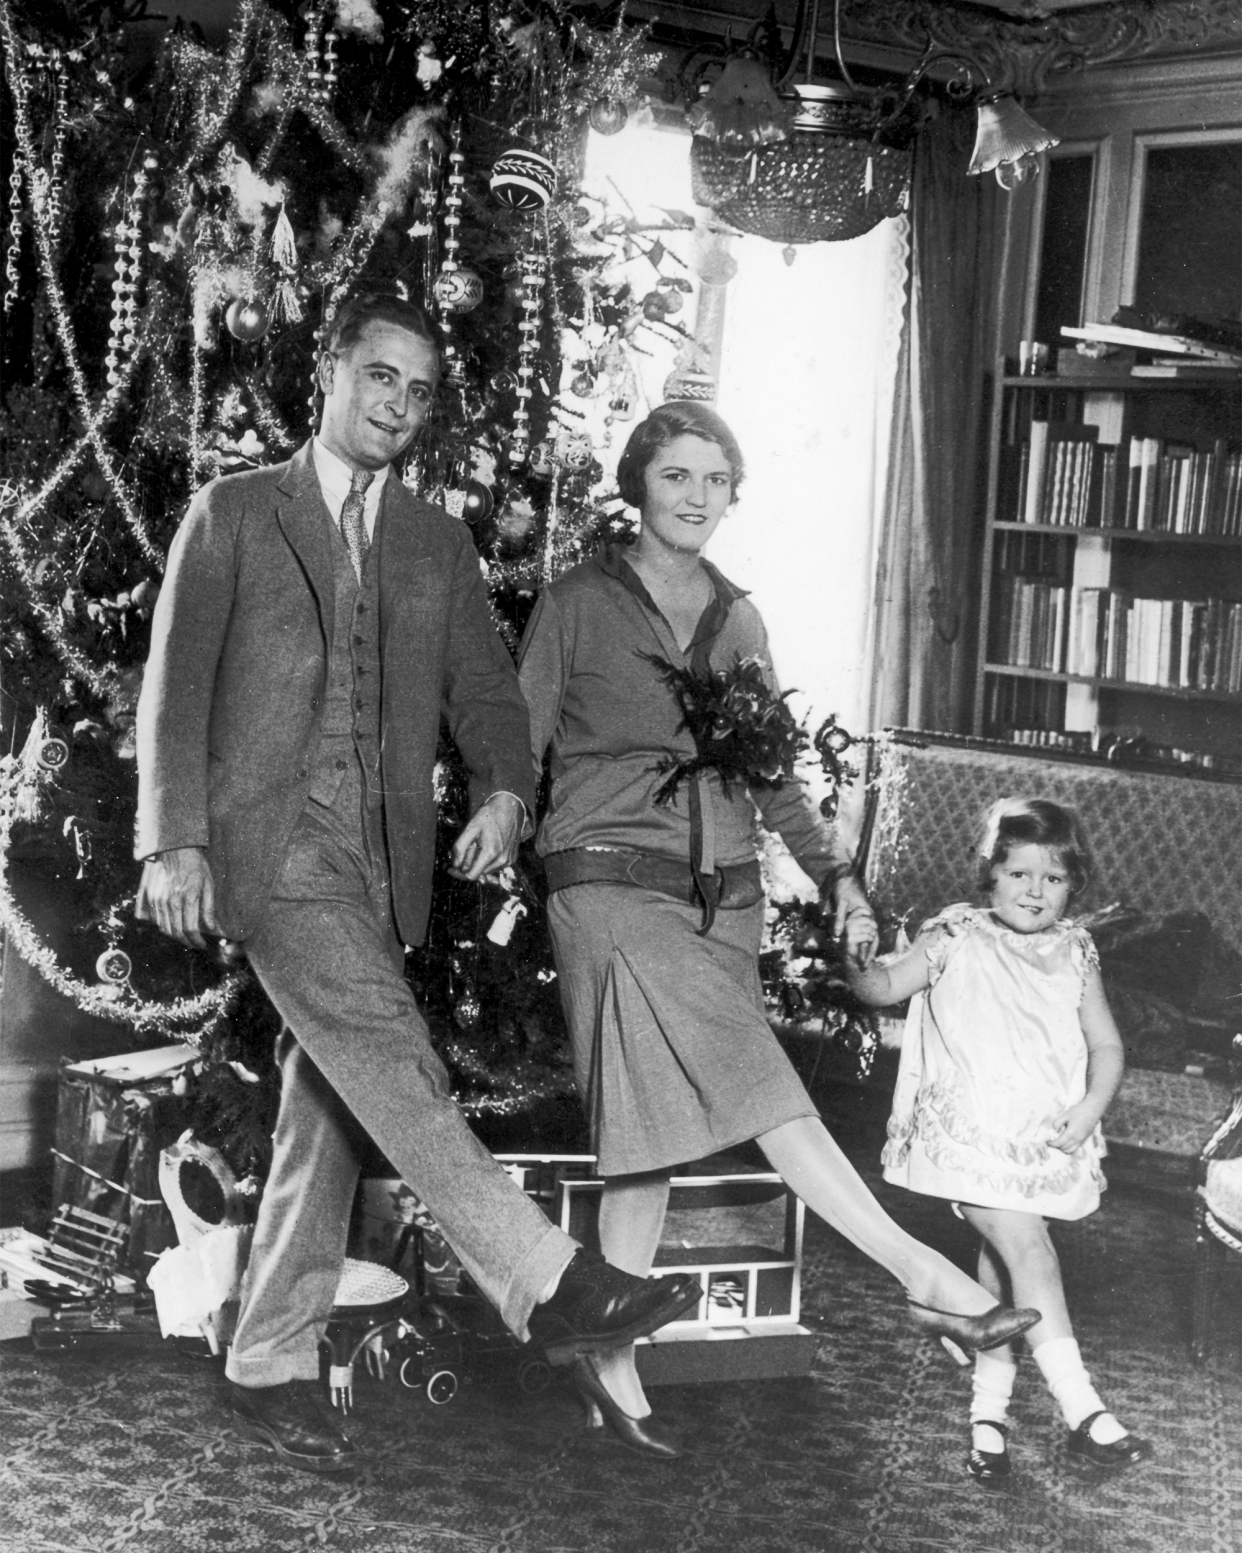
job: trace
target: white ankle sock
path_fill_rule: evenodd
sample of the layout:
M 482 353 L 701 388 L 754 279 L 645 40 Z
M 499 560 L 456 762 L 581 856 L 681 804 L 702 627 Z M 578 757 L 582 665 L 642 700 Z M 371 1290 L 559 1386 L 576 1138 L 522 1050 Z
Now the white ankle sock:
M 970 1419 L 972 1426 L 972 1448 L 998 1454 L 1005 1450 L 1004 1436 L 986 1424 L 1004 1424 L 1017 1372 L 1016 1361 L 1008 1350 L 975 1353 Z
M 1072 1338 L 1050 1339 L 1035 1348 L 1032 1355 L 1041 1372 L 1069 1427 L 1074 1430 L 1092 1413 L 1100 1412 L 1102 1416 L 1093 1421 L 1090 1431 L 1091 1436 L 1097 1443 L 1105 1444 L 1123 1437 L 1126 1432 L 1113 1416 L 1107 1412 L 1083 1364 L 1077 1342 Z

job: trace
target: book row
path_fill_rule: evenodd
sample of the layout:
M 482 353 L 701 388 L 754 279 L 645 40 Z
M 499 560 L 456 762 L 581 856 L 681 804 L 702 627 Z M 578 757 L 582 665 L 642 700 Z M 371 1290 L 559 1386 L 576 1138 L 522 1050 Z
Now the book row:
M 1219 441 L 1210 452 L 1153 437 L 1133 436 L 1121 447 L 1097 442 L 1097 427 L 1066 422 L 1032 421 L 1029 440 L 1021 445 L 1012 511 L 1016 521 L 1074 527 L 1127 529 L 1142 532 L 1230 537 L 1242 534 L 1242 453 Z
M 1075 588 L 1004 572 L 999 577 L 992 639 L 996 660 L 1009 665 L 1152 686 L 1235 693 L 1242 692 L 1242 604 L 1220 599 L 1190 600 L 1137 597 L 1117 588 Z

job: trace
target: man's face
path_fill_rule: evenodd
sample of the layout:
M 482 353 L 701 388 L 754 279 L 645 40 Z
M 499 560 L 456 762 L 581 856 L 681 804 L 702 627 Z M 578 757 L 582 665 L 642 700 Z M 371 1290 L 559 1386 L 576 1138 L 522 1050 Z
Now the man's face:
M 353 469 L 379 471 L 407 448 L 427 417 L 439 375 L 437 353 L 433 345 L 401 326 L 384 320 L 370 320 L 354 343 L 341 351 L 321 357 L 318 382 L 325 398 L 319 437 L 332 452 Z

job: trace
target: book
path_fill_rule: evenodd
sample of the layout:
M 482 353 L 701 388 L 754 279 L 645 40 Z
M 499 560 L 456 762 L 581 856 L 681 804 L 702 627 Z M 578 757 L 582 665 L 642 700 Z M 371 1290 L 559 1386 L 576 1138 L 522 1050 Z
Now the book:
M 1080 327 L 1062 326 L 1061 333 L 1068 338 L 1098 341 L 1104 343 L 1133 346 L 1139 349 L 1222 362 L 1242 369 L 1242 352 L 1210 346 L 1186 336 L 1102 323 L 1090 323 Z
M 1215 381 L 1225 382 L 1242 377 L 1238 364 L 1233 361 L 1200 360 L 1195 358 L 1177 364 L 1165 363 L 1136 364 L 1129 369 L 1129 375 L 1137 378 Z

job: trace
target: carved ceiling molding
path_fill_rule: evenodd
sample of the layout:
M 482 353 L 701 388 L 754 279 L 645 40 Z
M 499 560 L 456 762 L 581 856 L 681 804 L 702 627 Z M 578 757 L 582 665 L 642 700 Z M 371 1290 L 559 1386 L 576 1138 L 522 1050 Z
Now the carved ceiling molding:
M 1242 41 L 1242 10 L 1234 0 L 1120 0 L 1021 21 L 966 5 L 948 5 L 930 0 L 844 0 L 842 7 L 842 43 L 864 43 L 921 54 L 927 47 L 968 56 L 987 72 L 989 88 L 1034 98 L 1059 77 L 1091 67 L 1143 58 L 1236 49 Z

